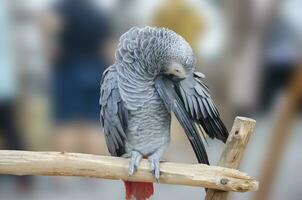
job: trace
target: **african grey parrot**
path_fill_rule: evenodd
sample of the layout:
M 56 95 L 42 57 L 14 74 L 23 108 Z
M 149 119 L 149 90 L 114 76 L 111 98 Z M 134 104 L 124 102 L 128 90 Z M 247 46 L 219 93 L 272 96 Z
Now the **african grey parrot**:
M 103 73 L 100 94 L 100 120 L 103 127 L 107 145 L 112 156 L 120 156 L 130 158 L 129 175 L 133 175 L 143 157 L 148 158 L 154 177 L 159 180 L 160 174 L 160 160 L 170 141 L 170 133 L 171 113 L 173 112 L 184 130 L 191 144 L 199 163 L 209 164 L 205 148 L 199 133 L 206 134 L 211 138 L 216 138 L 225 142 L 228 136 L 228 132 L 220 118 L 219 113 L 210 96 L 208 87 L 202 81 L 204 74 L 195 71 L 196 60 L 189 44 L 179 35 L 169 29 L 149 27 L 141 28 L 133 27 L 121 36 L 115 55 L 116 61 Z M 143 183 L 125 182 L 126 190 L 126 199 L 136 199 L 141 200 L 149 198 L 153 192 L 153 185 L 149 183 Z

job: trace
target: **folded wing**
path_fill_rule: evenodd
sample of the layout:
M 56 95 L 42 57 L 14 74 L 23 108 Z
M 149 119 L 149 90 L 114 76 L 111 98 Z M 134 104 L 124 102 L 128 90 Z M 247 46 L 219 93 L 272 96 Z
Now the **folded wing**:
M 124 106 L 123 102 L 120 95 L 117 83 L 117 73 L 115 67 L 111 65 L 103 74 L 101 83 L 100 96 L 100 108 L 101 106 L 100 115 L 100 120 L 103 127 L 107 146 L 111 155 L 116 156 L 122 156 L 125 152 L 125 140 L 127 136 L 125 131 L 127 127 L 128 111 Z

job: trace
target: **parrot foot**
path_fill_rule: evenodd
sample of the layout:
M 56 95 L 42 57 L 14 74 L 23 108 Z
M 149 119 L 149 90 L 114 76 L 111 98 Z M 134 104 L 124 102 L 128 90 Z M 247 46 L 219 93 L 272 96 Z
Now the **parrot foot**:
M 157 153 L 155 153 L 150 156 L 148 158 L 150 165 L 150 167 L 152 171 L 152 173 L 157 183 L 160 177 L 160 158 Z
M 131 155 L 129 168 L 128 171 L 128 175 L 131 176 L 136 172 L 140 162 L 142 158 L 142 154 L 140 152 L 133 150 L 135 151 L 131 151 Z

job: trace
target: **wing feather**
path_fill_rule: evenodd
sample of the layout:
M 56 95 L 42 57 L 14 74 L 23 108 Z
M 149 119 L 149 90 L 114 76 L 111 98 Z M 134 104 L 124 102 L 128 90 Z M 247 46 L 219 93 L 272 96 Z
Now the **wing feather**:
M 208 157 L 202 140 L 199 134 L 198 128 L 193 120 L 190 119 L 190 111 L 187 110 L 184 105 L 183 102 L 176 92 L 174 88 L 174 83 L 163 77 L 158 77 L 155 82 L 155 86 L 157 91 L 162 99 L 166 107 L 169 112 L 173 112 L 178 120 L 182 126 L 193 149 L 197 158 L 198 162 L 202 163 L 209 164 Z M 190 105 L 187 105 L 190 109 L 193 104 L 190 98 Z M 192 106 L 192 112 L 194 109 Z
M 100 105 L 101 109 L 100 114 L 100 120 L 103 127 L 107 145 L 109 152 L 114 156 L 122 156 L 125 152 L 125 140 L 127 136 L 125 132 L 127 127 L 128 115 L 128 111 L 125 107 L 120 95 L 117 83 L 117 72 L 114 65 L 106 70 L 103 74 L 101 83 L 100 98 Z
M 200 76 L 197 76 L 195 72 L 193 75 L 180 82 L 180 86 L 176 85 L 177 92 L 182 99 L 183 105 L 188 103 L 190 98 L 194 102 L 195 98 L 197 100 L 199 108 L 194 107 L 195 115 L 191 114 L 190 118 L 197 123 L 202 125 L 205 132 L 212 138 L 216 138 L 221 140 L 225 142 L 228 136 L 228 132 L 224 124 L 220 118 L 220 115 L 211 97 L 209 92 L 209 88 L 202 82 Z M 187 109 L 188 113 L 192 113 L 192 111 Z M 193 87 L 195 92 L 192 94 Z M 185 92 L 189 90 L 191 92 Z M 181 90 L 184 92 L 179 92 Z M 201 116 L 200 118 L 197 116 Z
M 204 137 L 206 133 L 211 138 L 216 138 L 225 142 L 228 136 L 228 132 L 220 117 L 219 113 L 209 93 L 209 89 L 200 79 L 200 74 L 196 76 L 193 75 L 180 82 L 174 82 L 162 76 L 158 77 L 155 82 L 156 89 L 163 100 L 169 112 L 173 112 L 183 128 L 191 144 L 199 162 L 208 164 L 209 163 L 202 139 L 199 133 L 202 132 Z

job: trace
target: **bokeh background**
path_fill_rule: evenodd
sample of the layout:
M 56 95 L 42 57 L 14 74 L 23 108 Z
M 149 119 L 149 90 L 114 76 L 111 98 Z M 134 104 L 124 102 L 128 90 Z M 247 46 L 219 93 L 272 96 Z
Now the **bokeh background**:
M 104 69 L 114 62 L 114 51 L 120 35 L 133 26 L 157 26 L 170 28 L 180 34 L 193 46 L 198 62 L 199 70 L 205 74 L 214 99 L 229 130 L 236 115 L 254 118 L 258 121 L 240 169 L 248 173 L 260 181 L 261 193 L 232 194 L 231 199 L 276 200 L 302 200 L 302 151 L 301 147 L 302 135 L 301 99 L 302 93 L 301 47 L 302 43 L 302 1 L 298 0 L 279 1 L 275 0 L 140 0 L 0 0 L 0 149 L 15 149 L 45 151 L 61 151 L 90 153 L 108 155 L 98 118 L 99 110 L 98 102 L 100 77 Z M 0 176 L 0 200 L 25 199 L 31 200 L 124 199 L 124 191 L 122 181 L 117 181 L 64 177 L 24 177 Z M 196 163 L 193 152 L 179 125 L 174 120 L 172 128 L 172 142 L 164 157 L 168 160 L 177 162 Z M 204 189 L 194 187 L 156 184 L 154 199 L 196 200 L 204 197 Z M 217 141 L 208 140 L 208 152 L 211 163 L 216 164 L 224 145 Z

